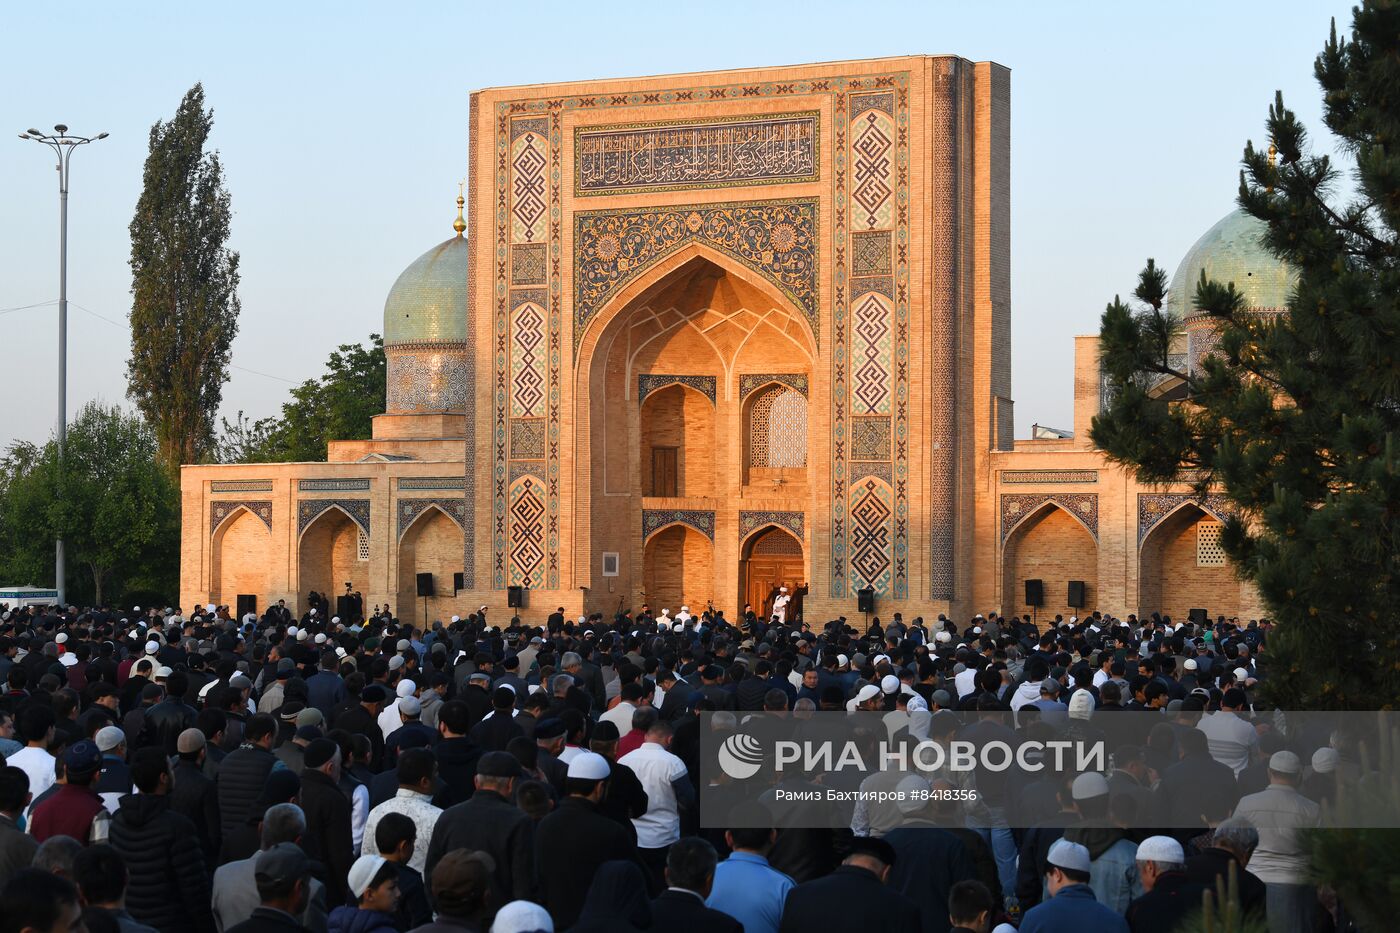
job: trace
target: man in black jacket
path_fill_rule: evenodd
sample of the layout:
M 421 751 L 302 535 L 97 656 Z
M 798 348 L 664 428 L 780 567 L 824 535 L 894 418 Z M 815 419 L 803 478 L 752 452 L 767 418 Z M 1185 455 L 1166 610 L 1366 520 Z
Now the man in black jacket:
M 919 933 L 921 926 L 920 914 L 916 904 L 886 886 L 895 860 L 894 849 L 884 840 L 870 837 L 856 837 L 850 853 L 839 867 L 831 874 L 797 886 L 788 892 L 778 933 L 802 933 L 817 929 L 847 929 L 878 930 L 882 933 Z
M 131 770 L 138 792 L 123 797 L 111 824 L 109 842 L 124 858 L 129 872 L 126 909 L 137 921 L 153 926 L 165 933 L 210 933 L 215 929 L 210 903 L 210 887 L 196 829 L 188 818 L 171 810 L 169 794 L 172 780 L 168 761 L 161 748 L 149 748 L 138 751 Z
M 307 929 L 296 918 L 302 914 L 308 898 L 310 864 L 305 854 L 294 843 L 281 843 L 260 853 L 255 864 L 255 879 L 261 903 L 248 920 L 229 928 L 226 933 L 308 933 Z
M 653 929 L 676 933 L 742 933 L 743 927 L 734 917 L 705 905 L 713 883 L 718 855 L 709 841 L 696 837 L 686 837 L 673 844 L 668 852 L 665 873 L 668 888 L 652 901 Z
M 594 752 L 578 752 L 569 763 L 565 785 L 566 795 L 555 809 L 541 820 L 535 832 L 535 861 L 541 900 L 553 918 L 557 929 L 566 929 L 576 922 L 598 867 L 610 860 L 636 860 L 635 837 L 598 809 L 611 769 L 606 759 Z M 715 865 L 711 849 L 711 877 Z
M 217 789 L 215 782 L 204 774 L 203 768 L 207 745 L 206 736 L 196 728 L 190 728 L 181 733 L 177 740 L 177 758 L 173 772 L 173 787 L 170 793 L 172 810 L 189 818 L 196 828 L 201 848 L 204 854 L 206 870 L 212 871 L 217 864 L 221 841 Z
M 186 703 L 183 698 L 188 688 L 188 675 L 181 671 L 175 671 L 167 677 L 165 698 L 145 711 L 141 738 L 136 744 L 140 747 L 154 746 L 162 748 L 167 756 L 177 755 L 177 740 L 184 731 L 195 726 L 199 712 Z
M 217 786 L 222 844 L 221 861 L 227 861 L 230 856 L 228 846 L 230 839 L 239 828 L 245 826 L 252 815 L 252 807 L 261 794 L 268 775 L 278 761 L 270 749 L 277 730 L 276 720 L 268 714 L 257 714 L 248 721 L 244 734 L 245 741 L 239 748 L 227 755 L 220 765 L 217 777 Z
M 495 862 L 493 904 L 500 905 L 518 899 L 530 899 L 534 887 L 533 824 L 527 815 L 511 803 L 515 783 L 522 773 L 519 762 L 508 752 L 490 752 L 480 758 L 473 796 L 463 803 L 452 806 L 441 814 L 434 828 L 426 860 L 424 875 L 431 880 L 437 863 L 448 853 L 460 848 L 488 853 Z
M 306 816 L 307 826 L 303 844 L 307 857 L 326 865 L 326 880 L 329 902 L 337 905 L 345 902 L 347 897 L 347 877 L 355 856 L 352 838 L 352 805 L 339 786 L 341 755 L 339 747 L 332 739 L 318 738 L 309 744 L 305 751 L 300 804 Z
M 441 806 L 446 808 L 469 799 L 473 791 L 477 764 L 484 750 L 466 735 L 471 723 L 469 708 L 462 701 L 453 700 L 444 704 L 439 711 L 438 728 L 441 738 L 432 750 L 438 762 L 439 775 L 445 786 L 441 793 Z
M 388 698 L 388 692 L 379 684 L 369 684 L 363 688 L 360 694 L 360 703 L 355 707 L 341 714 L 332 725 L 335 729 L 348 731 L 352 734 L 363 734 L 369 738 L 373 748 L 370 767 L 377 772 L 382 766 L 384 750 L 384 737 L 377 721 Z

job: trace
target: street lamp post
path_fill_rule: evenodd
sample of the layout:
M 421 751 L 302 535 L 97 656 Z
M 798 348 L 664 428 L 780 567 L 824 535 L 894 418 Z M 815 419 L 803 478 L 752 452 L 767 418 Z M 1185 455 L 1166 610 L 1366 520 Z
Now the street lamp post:
M 20 134 L 20 138 L 36 141 L 52 148 L 57 156 L 56 170 L 59 174 L 60 206 L 60 229 L 58 367 L 57 452 L 61 463 L 66 439 L 67 300 L 66 293 L 67 265 L 67 220 L 68 186 L 72 152 L 76 147 L 106 138 L 110 134 L 103 132 L 94 137 L 71 136 L 66 125 L 56 124 L 52 135 L 32 128 Z M 55 587 L 59 606 L 65 605 L 65 563 L 64 544 L 61 537 L 56 540 L 55 559 Z

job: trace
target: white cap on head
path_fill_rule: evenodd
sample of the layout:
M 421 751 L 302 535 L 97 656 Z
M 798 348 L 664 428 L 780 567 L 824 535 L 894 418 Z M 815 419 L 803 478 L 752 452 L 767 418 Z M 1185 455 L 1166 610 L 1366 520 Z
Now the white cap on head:
M 896 675 L 890 674 L 882 678 L 880 685 L 881 691 L 886 694 L 892 694 L 897 692 L 900 687 L 900 683 L 899 679 Z
M 317 633 L 314 639 L 316 645 L 324 645 L 327 640 L 327 636 L 323 633 Z
M 568 763 L 567 778 L 595 781 L 604 779 L 609 776 L 611 769 L 607 761 L 603 756 L 593 752 L 582 751 L 576 754 Z
M 784 593 L 788 592 L 788 588 L 785 586 L 783 586 L 779 588 L 780 592 Z
M 847 655 L 843 654 L 837 654 L 837 667 L 843 667 L 849 664 L 849 659 Z
M 1089 873 L 1091 869 L 1091 861 L 1088 849 L 1084 846 L 1062 838 L 1052 843 L 1046 858 L 1047 863 L 1060 868 Z
M 1194 671 L 1198 670 L 1198 664 L 1194 659 L 1190 658 L 1185 660 L 1184 665 L 1185 670 L 1190 671 Z
M 161 666 L 156 671 L 154 675 L 156 679 L 162 679 L 169 678 L 173 672 L 171 668 L 167 666 Z
M 1109 794 L 1109 785 L 1103 775 L 1097 772 L 1087 772 L 1076 777 L 1072 785 L 1072 796 L 1074 800 L 1085 800 L 1104 796 Z
M 868 684 L 861 688 L 854 698 L 847 702 L 847 707 L 848 711 L 854 711 L 856 707 L 863 703 L 868 702 L 872 699 L 882 696 L 882 692 L 880 687 L 873 684 Z
M 295 637 L 298 633 L 298 628 L 295 626 L 289 626 L 287 631 L 287 635 L 291 637 Z
M 1249 678 L 1248 671 L 1242 667 L 1238 667 L 1234 669 L 1233 673 L 1237 681 L 1241 681 L 1242 682 Z
M 339 616 L 333 616 L 331 620 L 331 624 L 338 624 L 342 621 Z
M 335 650 L 337 657 L 341 659 L 344 659 L 349 655 L 345 648 L 341 646 L 337 646 Z
M 680 611 L 683 612 L 689 612 L 689 606 L 687 605 L 682 605 Z
M 68 637 L 67 633 L 60 632 L 55 638 L 55 642 L 60 645 L 64 644 L 68 641 Z
M 1283 774 L 1297 774 L 1301 772 L 1302 766 L 1299 756 L 1294 752 L 1282 749 L 1271 756 L 1268 763 L 1268 770 Z
M 904 814 L 914 813 L 923 808 L 928 802 L 930 786 L 929 782 L 917 775 L 908 775 L 899 781 L 895 788 L 898 793 L 896 800 L 896 805 L 899 811 Z
M 1071 697 L 1068 706 L 1068 717 L 1072 719 L 1087 720 L 1091 718 L 1094 710 L 1093 696 L 1086 689 L 1079 689 Z
M 353 895 L 357 900 L 367 890 L 372 881 L 386 861 L 381 855 L 362 855 L 354 863 L 348 874 L 348 885 Z
M 308 640 L 309 634 L 306 629 L 302 629 L 297 632 L 296 637 L 298 641 L 304 641 Z
M 148 641 L 145 645 L 145 653 L 148 655 L 154 655 L 159 649 L 159 644 L 155 641 Z
M 456 615 L 452 615 L 450 620 L 452 624 L 460 621 L 460 616 Z
M 409 696 L 415 693 L 417 689 L 416 684 L 411 680 L 402 680 L 396 688 L 397 696 L 401 698 Z
M 1141 862 L 1151 861 L 1159 864 L 1181 864 L 1185 862 L 1184 850 L 1180 842 L 1170 836 L 1149 836 L 1140 843 L 1136 855 L 1136 861 Z
M 1312 755 L 1311 764 L 1313 771 L 1317 773 L 1330 773 L 1336 770 L 1339 762 L 1339 755 L 1335 748 L 1324 747 L 1316 750 Z
M 207 604 L 205 608 L 206 612 L 211 614 L 216 611 L 216 606 L 213 604 Z M 139 607 L 134 607 L 133 611 L 139 611 Z

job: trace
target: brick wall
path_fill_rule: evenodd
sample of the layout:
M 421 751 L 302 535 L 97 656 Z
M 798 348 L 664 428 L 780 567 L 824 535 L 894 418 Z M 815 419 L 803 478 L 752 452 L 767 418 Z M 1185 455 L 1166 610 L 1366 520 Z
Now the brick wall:
M 358 561 L 358 527 L 340 511 L 332 509 L 321 516 L 302 536 L 300 548 L 300 601 L 311 589 L 326 595 L 333 608 L 337 597 L 343 594 L 345 582 L 350 582 L 355 590 L 364 593 L 368 599 L 373 591 L 370 585 L 369 563 Z
M 434 596 L 427 599 L 427 621 L 447 620 L 452 613 L 453 600 L 452 595 L 453 575 L 462 570 L 463 534 L 458 524 L 434 507 L 424 513 L 405 533 L 399 546 L 398 561 L 397 601 L 394 607 L 402 619 L 412 619 L 415 625 L 424 624 L 424 600 L 416 595 L 416 574 L 431 573 L 434 577 Z
M 718 599 L 714 590 L 713 545 L 705 536 L 687 527 L 673 526 L 655 534 L 647 544 L 645 555 L 645 582 L 646 598 L 655 613 L 666 607 L 676 612 L 683 603 L 696 611 L 713 598 L 719 605 L 727 605 L 730 599 Z
M 1025 604 L 1024 579 L 1040 578 L 1044 585 L 1044 604 L 1035 612 L 1039 621 L 1051 620 L 1056 613 L 1081 615 L 1095 608 L 1098 595 L 1097 568 L 1098 557 L 1095 542 L 1081 524 L 1062 509 L 1054 507 L 1030 519 L 1013 533 L 1007 544 L 1006 591 L 1016 614 L 1030 613 L 1032 608 Z M 1086 585 L 1086 606 L 1081 611 L 1067 605 L 1067 588 L 1069 580 L 1083 580 Z
M 714 436 L 714 410 L 709 400 L 698 392 L 679 386 L 671 386 L 647 396 L 641 411 L 641 484 L 645 496 L 658 494 L 652 487 L 652 450 L 656 447 L 677 447 L 677 497 L 707 497 L 714 494 L 715 481 Z
M 1141 611 L 1149 613 L 1155 611 L 1170 615 L 1174 619 L 1186 619 L 1191 608 L 1206 608 L 1214 618 L 1218 613 L 1233 616 L 1240 612 L 1241 588 L 1232 566 L 1197 566 L 1197 530 L 1204 513 L 1188 508 L 1167 518 L 1151 532 L 1142 552 L 1142 592 Z
M 214 545 L 211 598 L 216 603 L 234 606 L 238 595 L 251 594 L 256 596 L 259 611 L 265 608 L 269 600 L 268 577 L 268 558 L 271 547 L 271 535 L 262 520 L 247 511 L 242 511 L 220 529 Z

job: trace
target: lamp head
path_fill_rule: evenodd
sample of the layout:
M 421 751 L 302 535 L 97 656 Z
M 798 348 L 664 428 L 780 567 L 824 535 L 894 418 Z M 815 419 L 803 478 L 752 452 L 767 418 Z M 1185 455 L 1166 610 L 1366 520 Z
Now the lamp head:
M 56 124 L 54 127 L 55 131 L 61 135 L 66 134 L 68 129 L 67 125 L 63 124 Z

